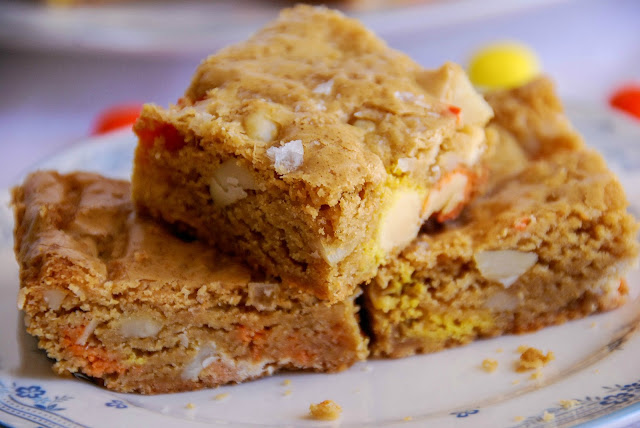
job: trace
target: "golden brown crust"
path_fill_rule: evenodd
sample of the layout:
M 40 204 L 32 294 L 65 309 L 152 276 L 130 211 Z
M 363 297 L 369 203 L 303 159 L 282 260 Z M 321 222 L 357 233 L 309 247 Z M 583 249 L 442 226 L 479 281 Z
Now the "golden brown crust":
M 57 372 L 81 372 L 101 380 L 113 390 L 153 393 L 195 389 L 231 382 L 239 382 L 270 374 L 281 368 L 326 371 L 341 370 L 367 356 L 366 341 L 360 333 L 354 296 L 330 307 L 309 295 L 290 289 L 199 243 L 182 241 L 151 221 L 134 215 L 128 183 L 85 173 L 62 175 L 51 172 L 38 172 L 29 176 L 23 185 L 12 192 L 16 218 L 15 238 L 17 259 L 21 269 L 20 307 L 25 313 L 28 331 L 39 338 L 39 345 L 58 361 L 54 367 Z

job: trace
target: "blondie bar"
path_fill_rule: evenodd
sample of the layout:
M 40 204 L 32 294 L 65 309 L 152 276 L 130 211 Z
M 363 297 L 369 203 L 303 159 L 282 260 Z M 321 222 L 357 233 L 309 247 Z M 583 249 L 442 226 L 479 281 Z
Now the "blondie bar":
M 238 254 L 290 285 L 333 303 L 351 295 L 355 286 L 374 277 L 378 266 L 414 239 L 423 221 L 434 216 L 441 221 L 457 216 L 478 184 L 478 162 L 485 149 L 485 125 L 493 113 L 487 102 L 475 91 L 460 67 L 449 63 L 436 70 L 426 70 L 402 54 L 392 50 L 356 21 L 322 7 L 300 6 L 284 11 L 279 18 L 246 41 L 209 57 L 199 66 L 184 97 L 167 109 L 147 104 L 134 128 L 139 138 L 133 176 L 133 197 L 138 209 L 213 244 L 225 252 Z
M 16 217 L 15 248 L 20 268 L 21 285 L 18 305 L 24 311 L 27 331 L 38 338 L 40 347 L 55 361 L 54 370 L 59 373 L 82 373 L 103 382 L 107 388 L 123 392 L 157 393 L 189 390 L 248 380 L 271 374 L 280 369 L 328 371 L 339 371 L 367 357 L 367 339 L 362 336 L 354 296 L 329 307 L 310 295 L 286 288 L 197 242 L 186 242 L 170 234 L 160 225 L 135 215 L 129 194 L 130 184 L 86 173 L 63 175 L 51 172 L 38 172 L 28 177 L 23 185 L 12 191 Z
M 434 351 L 467 343 L 477 338 L 529 331 L 617 307 L 624 302 L 628 290 L 622 277 L 636 260 L 638 252 L 636 220 L 626 211 L 627 203 L 622 186 L 597 153 L 586 148 L 566 120 L 547 80 L 539 80 L 525 87 L 488 96 L 497 115 L 489 128 L 500 136 L 488 163 L 496 175 L 489 193 L 472 203 L 458 220 L 421 234 L 399 256 L 381 268 L 377 276 L 365 290 L 365 306 L 370 322 L 373 356 L 399 357 Z

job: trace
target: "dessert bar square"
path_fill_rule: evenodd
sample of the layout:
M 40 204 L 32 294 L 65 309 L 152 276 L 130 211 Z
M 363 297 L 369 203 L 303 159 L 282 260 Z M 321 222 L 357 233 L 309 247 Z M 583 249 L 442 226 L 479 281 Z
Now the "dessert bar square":
M 134 214 L 128 183 L 85 173 L 62 175 L 52 172 L 38 172 L 29 176 L 22 186 L 13 190 L 13 202 L 16 216 L 15 247 L 20 269 L 19 307 L 24 311 L 27 331 L 38 338 L 40 347 L 55 361 L 54 370 L 59 373 L 81 373 L 102 381 L 107 388 L 123 392 L 157 393 L 189 390 L 248 380 L 271 374 L 280 369 L 326 371 L 342 370 L 367 356 L 367 340 L 360 331 L 355 295 L 329 307 L 310 295 L 292 290 L 197 242 L 186 242 L 170 234 L 162 226 Z
M 379 274 L 365 290 L 365 305 L 370 323 L 373 356 L 396 357 L 435 351 L 467 343 L 477 338 L 529 331 L 618 307 L 624 302 L 627 291 L 623 276 L 638 257 L 637 222 L 626 210 L 628 204 L 622 187 L 599 154 L 585 148 L 564 117 L 548 81 L 537 81 L 526 87 L 489 96 L 497 115 L 490 129 L 502 135 L 488 163 L 497 174 L 489 193 L 472 203 L 458 220 L 421 234 L 396 258 L 380 269 Z
M 424 220 L 433 217 L 442 221 L 456 216 L 477 188 L 483 171 L 477 165 L 486 147 L 485 126 L 493 110 L 473 88 L 460 66 L 449 63 L 436 70 L 427 70 L 389 47 L 356 21 L 322 7 L 299 6 L 284 11 L 279 18 L 245 42 L 229 47 L 206 59 L 198 68 L 189 88 L 177 104 L 166 108 L 147 104 L 134 128 L 139 138 L 132 181 L 134 200 L 139 210 L 177 226 L 228 253 L 239 255 L 289 284 L 333 303 L 353 293 L 354 286 L 373 277 L 378 267 L 415 238 Z

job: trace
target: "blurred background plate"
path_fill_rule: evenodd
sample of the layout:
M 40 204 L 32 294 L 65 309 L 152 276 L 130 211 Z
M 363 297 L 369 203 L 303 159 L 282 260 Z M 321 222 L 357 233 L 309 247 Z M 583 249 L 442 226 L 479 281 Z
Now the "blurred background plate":
M 6 47 L 34 49 L 44 51 L 82 52 L 87 51 L 188 56 L 210 54 L 212 50 L 243 39 L 276 15 L 281 8 L 292 5 L 296 1 L 241 0 L 231 1 L 199 0 L 123 1 L 107 4 L 62 7 L 48 6 L 45 1 L 5 0 L 0 3 L 0 44 Z M 359 19 L 387 40 L 404 37 L 417 31 L 490 18 L 512 12 L 536 8 L 566 0 L 351 0 L 329 2 L 330 7 L 339 7 Z

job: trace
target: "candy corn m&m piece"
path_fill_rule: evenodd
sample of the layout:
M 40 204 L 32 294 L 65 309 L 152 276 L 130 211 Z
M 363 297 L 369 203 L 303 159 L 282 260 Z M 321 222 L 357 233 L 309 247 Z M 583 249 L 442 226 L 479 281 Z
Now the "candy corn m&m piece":
M 532 79 L 539 73 L 540 67 L 538 59 L 535 53 L 525 45 L 513 42 L 491 44 L 477 51 L 471 59 L 469 66 L 469 76 L 473 84 L 483 89 L 507 89 L 523 85 Z

